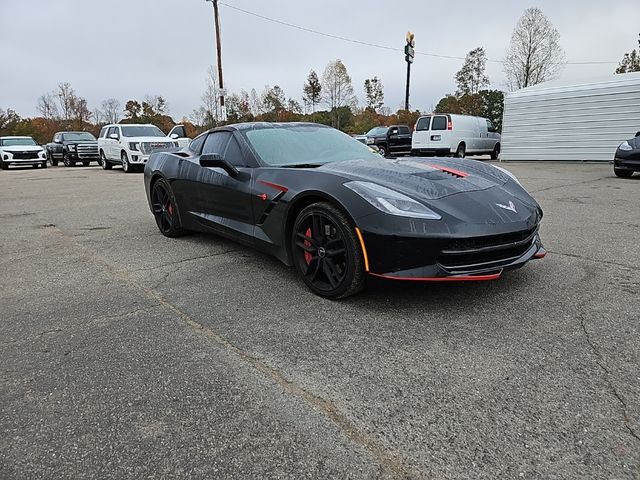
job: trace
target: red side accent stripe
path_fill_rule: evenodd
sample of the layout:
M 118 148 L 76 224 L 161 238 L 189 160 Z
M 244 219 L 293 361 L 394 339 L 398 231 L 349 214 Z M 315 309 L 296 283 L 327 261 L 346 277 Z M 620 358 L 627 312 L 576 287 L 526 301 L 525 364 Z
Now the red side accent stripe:
M 499 279 L 502 273 L 502 272 L 486 275 L 459 276 L 439 277 L 399 277 L 387 275 L 372 273 L 370 271 L 370 275 L 381 278 L 393 280 L 406 281 L 429 282 L 448 282 L 471 281 L 487 281 Z
M 545 257 L 547 253 L 548 252 L 544 251 L 542 252 L 536 253 L 534 256 L 534 258 L 539 259 L 541 259 Z
M 258 183 L 260 183 L 264 185 L 272 188 L 282 192 L 287 192 L 288 188 L 284 186 L 269 182 L 268 181 L 258 180 Z

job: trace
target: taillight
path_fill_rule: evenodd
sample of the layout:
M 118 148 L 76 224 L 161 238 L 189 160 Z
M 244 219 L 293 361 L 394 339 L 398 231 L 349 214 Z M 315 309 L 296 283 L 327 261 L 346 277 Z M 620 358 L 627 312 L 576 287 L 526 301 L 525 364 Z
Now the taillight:
M 447 130 L 451 131 L 452 129 L 452 122 L 453 121 L 449 120 L 448 119 Z

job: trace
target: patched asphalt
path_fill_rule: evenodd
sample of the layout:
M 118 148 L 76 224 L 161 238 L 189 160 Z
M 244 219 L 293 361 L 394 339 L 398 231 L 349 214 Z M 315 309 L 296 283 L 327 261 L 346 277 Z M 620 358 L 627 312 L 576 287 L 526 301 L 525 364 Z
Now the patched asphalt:
M 147 206 L 141 175 L 90 168 L 11 169 L 0 174 L 0 478 L 599 478 L 640 478 L 640 176 L 618 180 L 608 164 L 504 163 L 544 207 L 542 238 L 550 255 L 494 282 L 431 284 L 373 282 L 364 294 L 336 303 L 311 295 L 293 271 L 268 256 L 212 235 L 196 234 L 173 240 L 160 236 Z

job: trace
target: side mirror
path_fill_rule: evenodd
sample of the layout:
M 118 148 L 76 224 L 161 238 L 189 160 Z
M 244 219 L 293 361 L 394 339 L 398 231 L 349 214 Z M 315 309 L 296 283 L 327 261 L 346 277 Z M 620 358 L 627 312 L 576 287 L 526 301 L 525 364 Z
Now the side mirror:
M 230 176 L 235 177 L 240 173 L 235 166 L 232 165 L 225 160 L 218 154 L 203 154 L 200 158 L 199 162 L 202 167 L 206 167 L 221 168 L 227 172 Z
M 175 139 L 173 140 L 180 138 L 178 134 L 176 133 L 172 133 L 170 136 L 170 138 Z
M 119 138 L 118 134 L 114 133 L 113 133 L 109 135 L 109 138 L 116 140 L 119 140 Z

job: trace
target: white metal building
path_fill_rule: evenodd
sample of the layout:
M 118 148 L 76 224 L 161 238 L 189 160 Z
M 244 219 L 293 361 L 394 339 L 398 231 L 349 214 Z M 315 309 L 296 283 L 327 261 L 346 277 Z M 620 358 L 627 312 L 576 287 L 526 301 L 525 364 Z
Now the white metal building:
M 557 81 L 548 82 L 506 94 L 503 122 L 501 161 L 540 160 L 581 161 L 611 161 L 618 145 L 623 141 L 633 137 L 640 129 L 640 72 L 615 75 L 571 84 Z

